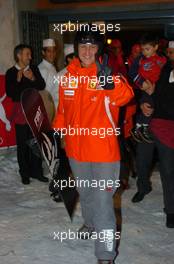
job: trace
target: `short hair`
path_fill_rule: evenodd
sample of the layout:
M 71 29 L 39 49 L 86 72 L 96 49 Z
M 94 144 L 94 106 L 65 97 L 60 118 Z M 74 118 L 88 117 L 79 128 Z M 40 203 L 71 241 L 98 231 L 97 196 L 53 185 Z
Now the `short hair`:
M 159 38 L 157 36 L 150 34 L 146 34 L 142 36 L 140 40 L 140 44 L 143 45 L 149 44 L 153 46 L 155 46 L 159 44 Z
M 14 59 L 17 63 L 18 61 L 18 56 L 17 56 L 22 50 L 26 48 L 31 50 L 32 53 L 32 49 L 30 45 L 24 44 L 21 44 L 17 45 L 14 49 Z

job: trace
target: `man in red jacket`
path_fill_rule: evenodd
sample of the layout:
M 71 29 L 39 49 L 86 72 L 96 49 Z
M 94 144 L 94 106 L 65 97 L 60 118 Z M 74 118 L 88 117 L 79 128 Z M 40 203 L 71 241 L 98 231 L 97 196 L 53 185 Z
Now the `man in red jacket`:
M 124 78 L 117 79 L 112 77 L 109 82 L 108 77 L 111 71 L 107 66 L 99 63 L 98 58 L 102 51 L 103 41 L 100 33 L 91 30 L 78 32 L 75 39 L 75 46 L 76 56 L 67 68 L 66 81 L 60 85 L 59 94 L 59 104 L 57 114 L 52 127 L 57 130 L 67 132 L 65 136 L 65 149 L 74 175 L 76 179 L 76 185 L 79 192 L 83 218 L 85 224 L 80 231 L 93 235 L 92 231 L 96 232 L 97 236 L 95 239 L 95 254 L 98 260 L 98 264 L 109 264 L 114 263 L 116 242 L 116 221 L 114 211 L 113 196 L 118 186 L 116 183 L 119 179 L 120 163 L 120 152 L 117 137 L 117 131 L 118 111 L 120 106 L 124 105 L 133 97 L 133 93 L 132 89 Z M 92 185 L 95 181 L 96 185 Z M 72 134 L 68 129 L 71 129 Z M 103 234 L 104 240 L 102 238 Z

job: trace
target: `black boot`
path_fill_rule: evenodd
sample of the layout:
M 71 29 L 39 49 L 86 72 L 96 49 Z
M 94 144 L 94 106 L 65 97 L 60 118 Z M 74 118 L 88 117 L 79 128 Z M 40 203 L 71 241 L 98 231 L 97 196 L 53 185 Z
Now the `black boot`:
M 143 192 L 138 192 L 133 196 L 132 201 L 134 203 L 135 203 L 139 202 L 143 200 L 145 195 L 146 195 L 152 191 L 152 189 L 151 187 L 148 191 L 141 193 Z
M 24 185 L 26 185 L 30 184 L 30 178 L 28 174 L 29 173 L 25 173 L 27 172 L 20 170 L 22 169 L 19 169 L 19 173 L 21 177 L 21 180 Z
M 48 178 L 42 175 L 43 176 L 39 176 L 37 179 L 42 182 L 48 182 L 49 181 Z
M 22 178 L 22 182 L 25 186 L 26 185 L 30 184 L 30 179 L 28 178 Z
M 169 228 L 174 228 L 174 214 L 167 214 L 166 219 L 166 226 Z

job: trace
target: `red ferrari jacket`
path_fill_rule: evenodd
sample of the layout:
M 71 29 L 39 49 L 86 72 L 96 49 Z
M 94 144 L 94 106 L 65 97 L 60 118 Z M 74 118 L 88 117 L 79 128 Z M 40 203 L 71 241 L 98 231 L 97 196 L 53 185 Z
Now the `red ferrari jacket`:
M 101 89 L 98 83 L 96 75 L 97 75 L 97 67 L 95 63 L 90 66 L 91 67 L 85 68 L 81 67 L 79 59 L 75 58 L 67 68 L 68 73 L 64 76 L 65 80 L 59 85 L 59 103 L 57 113 L 53 123 L 53 128 L 57 131 L 64 131 L 65 139 L 65 149 L 68 157 L 73 158 L 79 161 L 94 162 L 112 162 L 120 160 L 120 152 L 117 137 L 119 130 L 117 127 L 118 115 L 119 107 L 125 105 L 134 96 L 133 91 L 125 79 L 121 77 L 119 80 L 114 77 L 115 87 L 113 90 L 105 90 Z

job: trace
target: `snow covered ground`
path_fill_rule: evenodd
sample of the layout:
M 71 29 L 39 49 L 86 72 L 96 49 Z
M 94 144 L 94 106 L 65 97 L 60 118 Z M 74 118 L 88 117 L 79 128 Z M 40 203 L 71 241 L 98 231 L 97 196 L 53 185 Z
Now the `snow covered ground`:
M 92 240 L 85 241 L 79 240 L 66 240 L 61 243 L 60 240 L 56 239 L 54 233 L 71 230 L 75 232 L 82 224 L 82 220 L 79 206 L 78 206 L 73 223 L 71 223 L 64 208 L 62 203 L 58 204 L 50 199 L 48 189 L 48 184 L 38 182 L 37 180 L 33 180 L 29 186 L 25 186 L 20 183 L 20 177 L 18 174 L 18 168 L 16 158 L 16 149 L 0 151 L 0 264 L 95 264 L 96 260 L 94 256 L 93 249 L 94 244 Z M 174 230 L 165 228 L 165 217 L 163 213 L 162 192 L 158 172 L 154 172 L 152 177 L 153 185 L 153 191 L 141 203 L 135 204 L 131 204 L 131 199 L 136 190 L 134 179 L 130 179 L 131 188 L 123 193 L 122 200 L 122 232 L 119 253 L 116 263 L 121 264 L 172 264 L 174 257 Z

